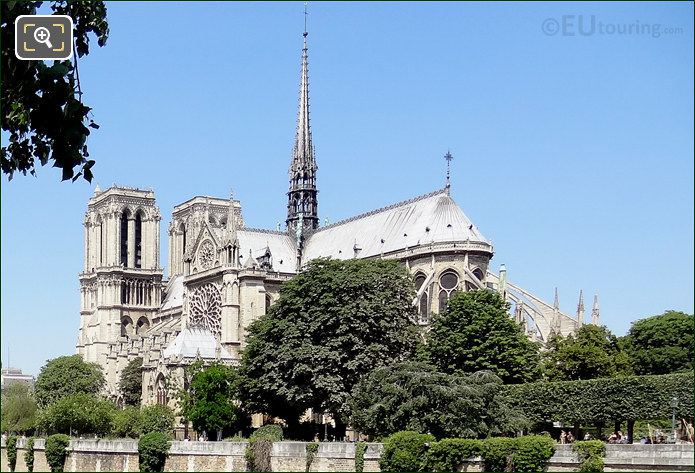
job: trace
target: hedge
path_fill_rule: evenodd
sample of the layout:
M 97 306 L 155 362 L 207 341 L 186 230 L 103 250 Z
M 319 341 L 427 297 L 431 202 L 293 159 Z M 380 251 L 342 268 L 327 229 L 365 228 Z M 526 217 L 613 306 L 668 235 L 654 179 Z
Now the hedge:
M 665 375 L 635 376 L 619 378 L 605 378 L 589 380 L 554 382 L 541 382 L 513 385 L 507 385 L 502 388 L 504 396 L 511 407 L 519 409 L 528 419 L 534 422 L 558 421 L 568 423 L 600 423 L 627 420 L 670 418 L 672 414 L 671 399 L 676 396 L 679 401 L 675 412 L 678 417 L 693 418 L 693 391 L 695 386 L 693 373 L 678 373 Z
M 484 447 L 483 441 L 470 439 L 444 439 L 430 445 L 427 455 L 427 471 L 442 472 L 460 471 L 466 459 L 481 456 Z
M 140 437 L 139 442 L 138 441 L 139 469 L 142 472 L 160 472 L 164 471 L 164 467 L 171 443 L 168 435 L 162 432 L 150 432 Z
M 45 455 L 52 472 L 62 472 L 64 468 L 65 460 L 69 451 L 67 449 L 70 442 L 70 436 L 63 434 L 55 434 L 47 437 L 45 444 Z
M 383 450 L 379 462 L 380 470 L 390 472 L 413 472 L 425 470 L 427 462 L 426 455 L 430 444 L 435 442 L 435 437 L 428 434 L 422 434 L 412 431 L 403 431 L 395 433 L 383 440 Z
M 28 472 L 33 472 L 35 456 L 34 449 L 34 445 L 35 441 L 34 437 L 29 437 L 26 444 L 26 451 L 24 457 L 25 462 Z
M 578 472 L 600 472 L 604 471 L 604 463 L 603 459 L 606 451 L 605 444 L 599 440 L 591 440 L 587 441 L 577 441 L 572 444 L 572 451 L 577 452 L 580 462 Z
M 555 452 L 555 442 L 549 435 L 534 435 L 511 438 L 489 438 L 485 440 L 459 439 L 445 439 L 435 442 L 433 436 L 409 431 L 402 431 L 385 438 L 383 451 L 379 463 L 382 471 L 398 472 L 409 471 L 432 471 L 436 472 L 465 470 L 465 463 L 468 458 L 482 457 L 483 471 L 503 472 L 507 471 L 524 472 L 536 472 L 545 471 L 551 458 Z
M 17 456 L 17 448 L 16 446 L 18 438 L 14 435 L 10 435 L 7 439 L 6 444 L 7 458 L 8 464 L 10 471 L 14 471 L 16 466 Z

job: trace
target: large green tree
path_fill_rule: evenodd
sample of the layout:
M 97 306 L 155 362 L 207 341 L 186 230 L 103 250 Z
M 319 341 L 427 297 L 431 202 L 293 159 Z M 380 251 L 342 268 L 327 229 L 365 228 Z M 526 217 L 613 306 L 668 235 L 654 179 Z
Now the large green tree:
M 477 290 L 457 293 L 449 302 L 445 312 L 434 317 L 426 346 L 424 350 L 432 364 L 442 371 L 448 373 L 462 372 L 469 373 L 485 370 L 492 371 L 506 383 L 518 383 L 532 381 L 540 377 L 540 364 L 539 345 L 530 341 L 521 328 L 509 315 L 507 304 L 502 299 L 498 293 L 490 290 Z
M 693 354 L 695 350 L 694 327 L 694 316 L 678 311 L 667 311 L 663 314 L 639 320 L 633 323 L 625 339 L 625 346 L 636 374 L 664 374 L 681 371 L 693 371 Z
M 10 383 L 2 390 L 1 403 L 2 430 L 12 433 L 26 432 L 33 429 L 35 424 L 37 408 L 37 404 L 29 386 L 24 383 Z
M 101 390 L 105 382 L 102 369 L 98 364 L 84 362 L 80 355 L 58 357 L 48 361 L 41 369 L 35 384 L 35 396 L 40 407 L 44 407 L 51 403 L 71 394 L 86 393 L 96 394 Z
M 475 438 L 518 431 L 529 425 L 517 411 L 509 408 L 498 394 L 503 381 L 490 372 L 477 372 L 469 375 L 440 373 L 433 366 L 419 362 L 404 362 L 378 368 L 362 379 L 353 390 L 350 404 L 352 411 L 351 424 L 361 432 L 372 436 L 381 437 L 403 430 L 410 430 L 422 433 L 430 433 L 437 437 Z
M 348 396 L 361 377 L 376 367 L 407 358 L 414 351 L 418 335 L 411 321 L 418 315 L 411 302 L 415 295 L 413 283 L 407 271 L 395 261 L 377 260 L 351 260 L 341 261 L 321 259 L 312 261 L 304 271 L 285 283 L 280 290 L 280 297 L 271 307 L 268 313 L 250 325 L 241 368 L 242 380 L 240 394 L 244 406 L 252 412 L 265 412 L 294 424 L 306 409 L 311 408 L 318 412 L 329 412 L 342 424 L 349 417 Z
M 139 357 L 132 360 L 126 365 L 121 373 L 119 384 L 119 388 L 125 404 L 132 406 L 139 406 L 141 401 L 142 387 L 142 367 L 143 359 Z
M 105 2 L 89 0 L 56 0 L 49 2 L 53 13 L 71 16 L 74 25 L 75 53 L 72 60 L 58 61 L 49 66 L 42 61 L 29 61 L 17 59 L 14 52 L 14 27 L 16 18 L 20 15 L 35 14 L 44 1 L 0 1 L 1 58 L 0 67 L 2 73 L 2 90 L 0 106 L 2 110 L 2 131 L 9 135 L 8 144 L 0 149 L 0 168 L 11 179 L 16 172 L 35 175 L 36 161 L 43 165 L 50 163 L 62 170 L 62 180 L 81 177 L 91 182 L 94 160 L 90 160 L 86 142 L 91 128 L 99 128 L 90 118 L 91 108 L 83 102 L 78 70 L 78 58 L 89 54 L 90 33 L 95 35 L 100 47 L 106 43 L 109 31 L 106 16 Z
M 621 341 L 605 327 L 593 325 L 583 325 L 575 333 L 565 337 L 557 336 L 549 339 L 548 350 L 543 354 L 545 374 L 550 381 L 565 381 L 618 376 L 631 374 L 631 370 L 627 355 L 622 348 Z
M 51 434 L 57 433 L 66 434 L 90 434 L 105 435 L 112 431 L 114 418 L 116 411 L 114 404 L 94 394 L 86 393 L 74 393 L 61 398 L 41 411 L 37 422 L 39 429 Z
M 181 391 L 180 396 L 181 414 L 192 423 L 195 430 L 199 432 L 207 432 L 211 434 L 232 427 L 238 418 L 239 409 L 238 402 L 238 376 L 237 369 L 220 364 L 213 364 L 197 372 L 193 376 L 188 389 Z

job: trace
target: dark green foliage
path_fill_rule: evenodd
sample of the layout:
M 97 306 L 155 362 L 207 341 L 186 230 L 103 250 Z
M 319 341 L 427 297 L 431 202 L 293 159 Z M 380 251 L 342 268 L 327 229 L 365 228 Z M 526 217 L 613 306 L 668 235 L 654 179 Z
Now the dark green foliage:
M 519 472 L 532 472 L 545 471 L 549 461 L 555 452 L 555 442 L 549 435 L 531 435 L 516 438 L 516 446 L 513 457 L 514 471 Z
M 111 433 L 114 437 L 121 438 L 136 438 L 139 436 L 142 422 L 142 414 L 139 408 L 132 406 L 128 406 L 123 409 L 115 412 L 113 420 L 113 428 Z
M 672 410 L 670 406 L 672 397 L 677 397 L 679 401 L 676 411 L 677 418 L 693 418 L 693 395 L 694 381 L 691 373 L 652 376 L 635 376 L 620 378 L 606 378 L 582 381 L 542 382 L 503 387 L 504 395 L 511 406 L 520 410 L 526 418 L 534 422 L 558 421 L 571 424 L 579 420 L 582 424 L 595 423 L 610 423 L 617 420 L 629 420 L 670 418 Z
M 39 407 L 46 407 L 47 405 L 71 394 L 96 394 L 100 392 L 105 382 L 101 367 L 95 363 L 85 363 L 79 355 L 59 357 L 48 361 L 41 369 L 35 384 L 35 394 Z
M 139 357 L 132 360 L 126 365 L 121 373 L 119 384 L 119 389 L 122 395 L 125 404 L 131 406 L 139 406 L 141 401 L 142 387 L 142 358 Z
M 26 451 L 24 457 L 24 459 L 28 472 L 33 472 L 34 464 L 34 437 L 28 437 L 26 445 Z
M 437 472 L 455 472 L 460 471 L 466 459 L 481 456 L 483 449 L 483 441 L 479 440 L 452 438 L 454 439 L 445 439 L 432 443 L 427 453 L 427 470 Z
M 644 375 L 649 374 L 666 374 L 681 371 L 693 371 L 693 355 L 695 351 L 694 328 L 694 316 L 676 311 L 668 311 L 661 315 L 647 318 L 634 322 L 625 339 L 625 345 L 636 374 Z
M 403 362 L 376 369 L 361 380 L 354 389 L 350 404 L 352 413 L 351 424 L 361 432 L 377 437 L 385 436 L 400 431 L 407 430 L 432 433 L 436 438 L 453 437 L 485 437 L 489 435 L 521 430 L 529 425 L 519 413 L 510 409 L 498 394 L 502 383 L 498 377 L 488 371 L 471 374 L 446 374 L 439 372 L 431 365 L 415 362 Z
M 555 442 L 549 436 L 543 435 L 512 438 L 490 438 L 485 440 L 482 453 L 483 465 L 483 470 L 493 472 L 536 472 L 545 471 L 548 463 L 555 451 Z
M 29 386 L 23 383 L 11 383 L 2 390 L 1 402 L 2 408 L 1 414 L 3 431 L 13 433 L 25 432 L 33 429 L 36 421 L 37 405 Z
M 142 472 L 163 472 L 165 464 L 171 443 L 170 444 L 169 436 L 161 432 L 152 431 L 146 434 L 141 437 L 138 443 L 139 463 L 139 470 Z
M 516 438 L 490 438 L 485 441 L 482 454 L 483 464 L 483 471 L 494 472 L 503 472 L 514 471 L 514 465 L 513 460 L 516 443 Z
M 56 61 L 51 67 L 42 61 L 19 60 L 13 52 L 15 19 L 20 15 L 34 14 L 43 2 L 0 1 L 1 33 L 2 50 L 0 68 L 3 72 L 3 89 L 0 107 L 3 111 L 2 120 L 3 139 L 7 133 L 9 145 L 1 147 L 0 162 L 2 171 L 11 179 L 15 172 L 35 174 L 36 159 L 43 165 L 49 162 L 62 170 L 62 179 L 77 179 L 80 175 L 90 182 L 92 178 L 91 168 L 95 163 L 89 157 L 86 142 L 90 128 L 99 128 L 89 117 L 92 109 L 82 103 L 75 56 L 81 57 L 89 53 L 89 32 L 97 37 L 99 46 L 104 46 L 108 37 L 105 1 L 82 0 L 78 1 L 50 1 L 51 8 L 55 14 L 69 15 L 73 19 L 76 51 L 73 61 Z
M 581 472 L 602 472 L 604 467 L 605 445 L 602 441 L 596 440 L 591 440 L 589 441 L 577 441 L 572 444 L 572 450 L 578 453 L 580 463 L 578 471 Z
M 403 266 L 394 261 L 378 260 L 351 260 L 339 261 L 320 259 L 311 262 L 305 270 L 282 285 L 279 298 L 271 307 L 268 313 L 250 325 L 241 370 L 242 378 L 241 399 L 244 406 L 252 412 L 262 412 L 285 419 L 292 425 L 306 409 L 311 408 L 316 412 L 329 412 L 340 422 L 344 423 L 349 415 L 348 398 L 351 391 L 362 376 L 376 367 L 407 358 L 415 349 L 418 334 L 410 319 L 416 318 L 416 309 L 411 305 L 415 294 L 411 278 Z
M 63 434 L 55 434 L 47 437 L 45 444 L 45 455 L 52 472 L 63 472 L 65 462 L 68 452 L 68 448 L 70 441 L 70 436 Z
M 105 435 L 112 431 L 116 408 L 111 402 L 92 394 L 72 394 L 58 400 L 41 411 L 37 423 L 40 429 L 49 433 L 76 434 L 90 434 Z
M 196 372 L 193 376 L 188 389 L 181 392 L 180 396 L 183 416 L 192 422 L 195 430 L 199 432 L 205 431 L 210 432 L 220 431 L 231 426 L 237 421 L 239 409 L 236 399 L 238 398 L 238 377 L 236 369 L 220 364 L 214 364 Z
M 355 445 L 355 471 L 359 473 L 363 472 L 364 468 L 364 456 L 367 446 L 365 442 L 357 442 Z
M 157 404 L 155 405 L 146 406 L 141 409 L 141 414 L 140 431 L 141 435 L 145 435 L 149 433 L 158 432 L 171 437 L 174 426 L 175 416 L 173 410 L 167 406 Z
M 274 442 L 279 442 L 284 439 L 282 427 L 276 424 L 269 424 L 260 427 L 253 432 L 250 437 L 251 439 L 260 438 L 266 439 L 270 440 Z
M 319 445 L 314 442 L 310 442 L 312 443 L 307 443 L 306 448 L 306 467 L 305 472 L 309 472 L 312 464 L 317 453 Z
M 575 334 L 564 337 L 558 336 L 550 339 L 548 345 L 548 350 L 543 354 L 545 373 L 548 379 L 552 381 L 564 381 L 629 375 L 632 371 L 626 354 L 619 339 L 605 327 L 588 324 L 579 328 Z
M 10 471 L 14 471 L 16 466 L 17 456 L 17 438 L 15 435 L 11 435 L 7 438 L 6 445 L 7 459 Z
M 539 345 L 530 341 L 519 326 L 510 318 L 507 305 L 498 293 L 490 290 L 479 290 L 458 293 L 450 300 L 445 312 L 434 317 L 425 349 L 432 364 L 442 371 L 448 373 L 462 372 L 469 373 L 486 370 L 492 371 L 506 383 L 522 383 L 538 379 L 541 373 L 540 364 Z
M 411 431 L 403 431 L 391 435 L 384 440 L 383 445 L 383 449 L 379 464 L 381 471 L 394 472 L 409 472 L 424 471 L 427 465 L 426 454 L 430 444 L 435 441 L 434 436 L 427 434 L 422 434 Z

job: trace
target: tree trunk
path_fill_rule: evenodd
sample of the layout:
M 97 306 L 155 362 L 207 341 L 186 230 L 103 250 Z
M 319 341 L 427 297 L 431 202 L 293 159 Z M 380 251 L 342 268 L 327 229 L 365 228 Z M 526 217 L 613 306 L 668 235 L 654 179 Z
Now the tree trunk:
M 628 420 L 627 423 L 627 429 L 628 443 L 632 444 L 633 442 L 634 429 L 635 421 L 633 420 Z
M 616 432 L 620 431 L 621 427 L 621 421 L 617 420 L 616 419 L 614 426 L 614 432 Z

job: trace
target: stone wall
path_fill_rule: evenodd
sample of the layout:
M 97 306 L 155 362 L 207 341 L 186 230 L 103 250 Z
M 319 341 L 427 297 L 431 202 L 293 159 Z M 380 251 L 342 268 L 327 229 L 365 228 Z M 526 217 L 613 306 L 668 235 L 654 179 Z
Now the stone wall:
M 693 471 L 693 445 L 607 445 L 605 462 L 606 472 L 627 471 L 651 472 L 656 471 Z M 174 441 L 165 466 L 165 471 L 203 472 L 208 471 L 246 471 L 245 452 L 246 442 L 182 442 Z M 135 472 L 139 470 L 136 440 L 94 440 L 76 439 L 71 442 L 69 454 L 65 466 L 65 472 L 76 472 L 93 471 L 97 472 L 116 471 Z M 332 472 L 355 471 L 355 444 L 338 442 L 319 443 L 319 448 L 310 470 Z M 306 442 L 286 442 L 274 443 L 271 457 L 272 471 L 306 471 Z M 578 464 L 577 456 L 572 451 L 570 445 L 557 445 L 556 453 L 551 460 L 548 470 L 552 472 L 576 471 Z M 365 454 L 364 472 L 379 472 L 378 462 L 381 452 L 382 444 L 368 444 Z M 38 438 L 35 442 L 35 472 L 49 471 L 44 452 L 44 440 Z M 16 471 L 27 471 L 24 459 L 24 441 L 20 440 L 18 444 L 18 454 Z M 0 459 L 0 471 L 9 471 L 5 445 L 3 441 Z M 480 459 L 475 459 L 466 466 L 466 471 L 480 471 Z

